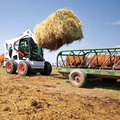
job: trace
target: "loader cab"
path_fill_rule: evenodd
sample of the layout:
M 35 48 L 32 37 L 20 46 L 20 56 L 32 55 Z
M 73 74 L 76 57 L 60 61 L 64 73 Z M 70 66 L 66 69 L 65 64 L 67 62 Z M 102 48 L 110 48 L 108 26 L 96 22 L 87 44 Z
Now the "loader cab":
M 31 37 L 25 37 L 27 38 L 23 38 L 18 41 L 14 44 L 14 49 L 19 53 L 18 56 L 19 60 L 26 60 L 28 58 L 32 61 L 43 61 L 43 52 L 42 48 L 38 48 L 37 44 L 35 43 Z

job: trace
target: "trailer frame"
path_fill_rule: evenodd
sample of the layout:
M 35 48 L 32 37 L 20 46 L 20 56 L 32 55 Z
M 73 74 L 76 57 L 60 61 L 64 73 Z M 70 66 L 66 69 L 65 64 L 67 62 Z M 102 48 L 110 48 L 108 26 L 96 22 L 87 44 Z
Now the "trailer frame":
M 115 47 L 111 48 L 106 48 L 92 49 L 88 49 L 72 50 L 68 50 L 60 51 L 57 56 L 57 68 L 58 72 L 64 75 L 69 75 L 70 77 L 70 73 L 75 70 L 78 69 L 76 70 L 84 71 L 84 72 L 88 78 L 88 76 L 95 76 L 103 78 L 109 78 L 116 79 L 120 79 L 120 47 Z M 74 64 L 67 66 L 66 65 L 66 57 L 68 56 L 73 56 L 73 58 L 75 58 L 74 56 L 84 56 L 84 58 L 82 62 L 81 62 L 79 66 L 76 66 L 76 59 L 74 59 L 74 63 Z M 97 66 L 93 66 L 91 63 L 93 62 L 94 65 L 94 61 L 90 61 L 90 59 L 84 66 L 84 63 L 88 57 L 90 57 L 91 56 L 96 56 L 97 64 Z M 103 62 L 103 63 L 100 67 L 99 64 L 100 60 L 98 60 L 98 56 L 100 55 L 103 55 L 103 57 L 109 56 L 109 58 Z M 118 56 L 118 60 L 114 60 L 114 65 L 112 59 L 113 57 L 117 58 L 114 56 Z M 110 66 L 108 67 L 106 67 L 106 65 L 109 61 L 110 62 Z M 100 58 L 103 59 L 105 58 Z

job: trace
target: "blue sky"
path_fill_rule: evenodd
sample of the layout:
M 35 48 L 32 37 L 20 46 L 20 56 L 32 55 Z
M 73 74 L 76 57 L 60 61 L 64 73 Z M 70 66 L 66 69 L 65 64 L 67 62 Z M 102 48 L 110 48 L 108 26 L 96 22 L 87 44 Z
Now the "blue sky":
M 83 28 L 84 38 L 80 41 L 73 42 L 73 43 L 66 46 L 67 45 L 65 45 L 58 50 L 53 52 L 51 52 L 44 50 L 45 58 L 52 63 L 53 62 L 55 62 L 57 53 L 61 50 L 73 49 L 94 48 L 111 47 L 120 45 L 120 0 L 43 0 L 45 1 L 39 0 L 1 0 L 0 3 L 0 53 L 4 53 L 4 49 L 3 44 L 5 40 L 11 39 L 17 36 L 28 29 L 29 29 L 33 30 L 36 24 L 40 23 L 41 22 L 46 19 L 49 15 L 59 9 L 66 7 L 74 12 L 81 20 L 83 24 Z

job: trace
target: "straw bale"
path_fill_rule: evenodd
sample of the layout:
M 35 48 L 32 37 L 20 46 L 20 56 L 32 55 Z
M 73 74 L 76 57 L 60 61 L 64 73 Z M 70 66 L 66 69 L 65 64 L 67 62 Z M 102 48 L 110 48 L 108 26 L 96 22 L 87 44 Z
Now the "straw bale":
M 67 44 L 71 43 L 76 40 L 81 40 L 79 39 L 83 38 L 82 28 L 82 24 L 81 22 L 74 13 L 66 8 L 62 9 L 61 9 L 52 14 L 45 20 L 41 23 L 37 25 L 34 29 L 34 32 L 38 46 L 41 47 L 51 50 L 56 50 L 65 44 Z

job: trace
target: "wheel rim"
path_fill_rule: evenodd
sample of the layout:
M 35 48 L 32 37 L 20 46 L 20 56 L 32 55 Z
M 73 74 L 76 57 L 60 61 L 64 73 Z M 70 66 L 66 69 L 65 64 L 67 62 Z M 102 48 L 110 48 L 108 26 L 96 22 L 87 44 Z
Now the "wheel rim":
M 73 77 L 74 82 L 79 83 L 80 83 L 81 79 L 78 73 L 74 73 L 72 77 Z
M 7 62 L 6 65 L 6 67 L 5 67 L 7 71 L 11 71 L 12 66 L 11 66 L 10 62 Z
M 21 64 L 18 66 L 18 70 L 20 74 L 24 74 L 25 72 L 26 66 L 23 64 Z

